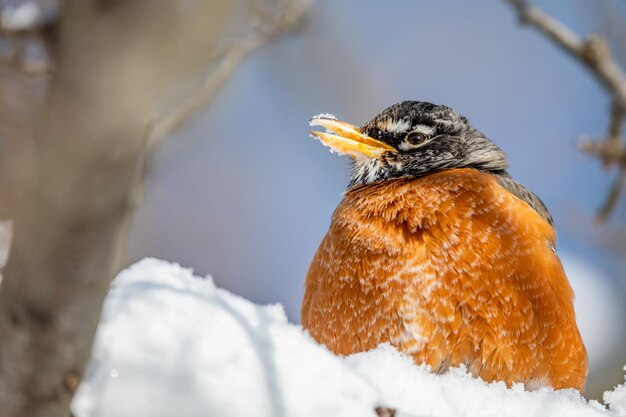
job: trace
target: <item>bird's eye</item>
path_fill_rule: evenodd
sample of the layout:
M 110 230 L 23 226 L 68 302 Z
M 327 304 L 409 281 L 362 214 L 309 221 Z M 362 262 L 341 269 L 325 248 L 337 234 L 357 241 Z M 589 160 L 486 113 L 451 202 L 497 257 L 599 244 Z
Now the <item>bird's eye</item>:
M 419 132 L 414 131 L 414 132 L 409 133 L 406 138 L 407 142 L 413 145 L 418 145 L 424 142 L 427 138 L 428 137 L 424 134 Z

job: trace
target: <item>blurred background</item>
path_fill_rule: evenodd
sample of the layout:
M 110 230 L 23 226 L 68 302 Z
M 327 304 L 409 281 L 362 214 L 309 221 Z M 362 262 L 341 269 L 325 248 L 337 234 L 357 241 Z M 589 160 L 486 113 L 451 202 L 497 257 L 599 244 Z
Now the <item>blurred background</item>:
M 626 271 L 624 261 L 626 250 L 625 205 L 622 201 L 607 224 L 596 224 L 594 217 L 608 191 L 613 174 L 602 169 L 600 162 L 581 154 L 576 145 L 582 135 L 604 135 L 608 121 L 610 99 L 585 70 L 535 31 L 520 26 L 510 8 L 502 1 L 402 1 L 374 2 L 317 0 L 302 32 L 272 43 L 244 62 L 207 110 L 164 143 L 152 165 L 146 199 L 135 220 L 130 241 L 130 261 L 151 256 L 178 262 L 202 275 L 210 274 L 220 286 L 259 303 L 282 303 L 291 321 L 298 322 L 305 273 L 345 188 L 351 171 L 348 159 L 334 155 L 307 135 L 309 117 L 325 111 L 360 126 L 386 107 L 402 100 L 420 100 L 450 105 L 509 153 L 512 175 L 542 198 L 554 215 L 559 238 L 558 250 L 577 295 L 576 307 L 581 330 L 589 350 L 591 369 L 588 392 L 593 397 L 623 380 L 622 365 L 626 364 Z M 624 2 L 535 2 L 578 33 L 600 32 L 615 42 L 615 50 L 624 52 Z

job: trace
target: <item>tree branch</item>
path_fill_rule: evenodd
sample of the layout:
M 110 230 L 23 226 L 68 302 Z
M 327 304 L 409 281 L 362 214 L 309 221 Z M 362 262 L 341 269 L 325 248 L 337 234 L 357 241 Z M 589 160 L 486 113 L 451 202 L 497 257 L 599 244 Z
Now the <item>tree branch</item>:
M 623 108 L 626 108 L 626 76 L 611 56 L 610 49 L 602 36 L 592 35 L 585 39 L 581 39 L 564 25 L 530 4 L 524 0 L 506 0 L 517 12 L 522 24 L 531 25 L 549 38 L 558 46 L 589 68 L 592 73 Z
M 618 174 L 602 207 L 599 211 L 597 215 L 597 220 L 601 222 L 605 221 L 613 210 L 619 200 L 624 187 L 626 186 L 626 170 L 621 169 Z
M 614 101 L 612 107 L 611 117 L 609 127 L 608 136 L 609 140 L 618 141 L 621 135 L 621 131 L 623 123 L 623 120 L 626 115 L 625 107 L 620 105 Z
M 614 183 L 606 200 L 598 214 L 598 220 L 606 220 L 616 204 L 622 189 L 626 184 L 625 172 L 626 168 L 626 149 L 620 135 L 626 111 L 626 75 L 613 58 L 609 47 L 605 39 L 599 35 L 590 35 L 586 39 L 582 39 L 560 22 L 530 4 L 525 0 L 506 0 L 517 13 L 522 24 L 526 24 L 532 26 L 551 40 L 559 47 L 586 67 L 612 97 L 612 108 L 607 135 L 604 139 L 595 141 L 585 140 L 581 141 L 580 146 L 582 151 L 599 158 L 606 167 L 616 165 L 620 171 L 617 179 Z
M 246 57 L 284 32 L 291 30 L 301 22 L 309 5 L 305 0 L 280 2 L 276 12 L 269 11 L 258 3 L 254 3 L 259 22 L 256 29 L 227 50 L 214 70 L 208 74 L 195 94 L 190 95 L 173 110 L 167 114 L 157 117 L 150 134 L 149 141 L 149 147 L 155 146 L 167 136 L 178 128 L 187 120 L 206 107 Z

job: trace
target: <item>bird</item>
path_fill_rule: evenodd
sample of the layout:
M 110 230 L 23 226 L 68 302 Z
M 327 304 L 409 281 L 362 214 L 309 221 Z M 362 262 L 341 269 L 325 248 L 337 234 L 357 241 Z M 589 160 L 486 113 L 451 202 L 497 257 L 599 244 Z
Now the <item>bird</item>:
M 443 373 L 452 367 L 464 366 L 469 373 L 488 382 L 504 381 L 508 387 L 520 382 L 529 390 L 543 388 L 584 390 L 588 367 L 586 350 L 576 323 L 572 289 L 556 251 L 556 234 L 551 213 L 537 196 L 511 177 L 506 153 L 449 106 L 417 101 L 404 101 L 388 107 L 361 128 L 340 120 L 328 113 L 311 118 L 310 125 L 325 129 L 309 133 L 335 152 L 353 157 L 352 176 L 307 273 L 301 311 L 301 324 L 316 341 L 342 356 L 370 350 L 385 342 L 410 355 L 417 364 L 427 365 L 432 372 Z

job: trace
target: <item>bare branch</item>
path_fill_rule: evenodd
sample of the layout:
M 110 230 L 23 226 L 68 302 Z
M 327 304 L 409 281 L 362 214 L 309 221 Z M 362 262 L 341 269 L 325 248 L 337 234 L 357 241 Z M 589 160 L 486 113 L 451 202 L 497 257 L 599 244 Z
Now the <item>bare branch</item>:
M 548 37 L 559 47 L 582 63 L 601 84 L 612 97 L 612 108 L 607 135 L 604 139 L 595 141 L 585 140 L 581 141 L 579 145 L 582 151 L 599 158 L 607 168 L 616 164 L 620 171 L 603 206 L 598 214 L 598 220 L 605 220 L 614 208 L 621 193 L 621 189 L 626 185 L 626 150 L 620 135 L 623 122 L 626 115 L 626 75 L 613 58 L 609 47 L 605 39 L 599 35 L 590 35 L 586 39 L 582 39 L 560 22 L 549 16 L 539 9 L 531 5 L 525 0 L 506 0 L 516 11 L 522 23 L 530 25 Z
M 618 175 L 611 187 L 609 194 L 607 197 L 605 202 L 602 207 L 599 211 L 597 215 L 597 221 L 602 222 L 606 220 L 613 210 L 618 202 L 624 187 L 626 186 L 626 170 L 622 169 L 618 174 Z
M 506 0 L 517 12 L 521 23 L 524 24 L 531 24 L 541 31 L 548 35 L 551 39 L 568 52 L 575 55 L 579 53 L 582 43 L 578 36 L 561 23 L 540 11 L 540 10 L 532 6 L 525 0 Z
M 204 81 L 196 93 L 190 96 L 174 110 L 170 113 L 160 117 L 155 121 L 149 139 L 148 147 L 154 147 L 169 134 L 178 128 L 189 118 L 205 107 L 207 103 L 211 101 L 246 56 L 260 46 L 260 42 L 255 42 L 245 41 L 228 51 L 217 67 Z
M 517 12 L 521 22 L 532 26 L 551 39 L 554 43 L 573 56 L 590 69 L 592 73 L 622 107 L 626 109 L 626 76 L 619 66 L 612 58 L 609 47 L 603 37 L 596 35 L 592 35 L 585 39 L 580 38 L 560 22 L 549 16 L 539 9 L 530 5 L 524 0 L 506 0 Z
M 258 49 L 282 33 L 294 28 L 302 19 L 308 7 L 308 1 L 300 0 L 291 2 L 279 2 L 281 7 L 277 11 L 272 13 L 264 9 L 262 5 L 253 2 L 258 16 L 261 20 L 257 29 L 230 48 L 224 55 L 216 68 L 205 78 L 197 92 L 186 99 L 168 114 L 157 117 L 150 135 L 149 142 L 150 147 L 157 145 L 160 141 L 183 124 L 187 120 L 203 109 L 215 96 L 245 58 Z
M 623 123 L 623 120 L 626 115 L 625 107 L 621 106 L 617 101 L 613 101 L 608 133 L 608 140 L 615 141 L 619 141 L 621 135 L 621 131 Z
M 617 140 L 599 139 L 593 140 L 584 138 L 579 143 L 579 149 L 585 153 L 598 158 L 607 166 L 616 165 L 622 170 L 626 166 L 626 150 L 622 141 Z

